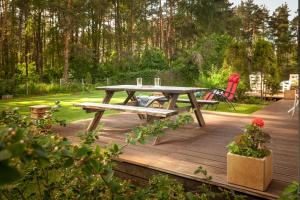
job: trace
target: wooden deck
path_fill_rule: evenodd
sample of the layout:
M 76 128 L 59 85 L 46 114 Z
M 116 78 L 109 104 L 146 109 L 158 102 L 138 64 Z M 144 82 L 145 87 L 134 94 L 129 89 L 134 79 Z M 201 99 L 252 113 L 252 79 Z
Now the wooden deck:
M 237 191 L 256 196 L 269 199 L 274 199 L 280 194 L 283 188 L 298 177 L 297 167 L 298 151 L 298 118 L 295 116 L 292 120 L 286 111 L 292 106 L 293 101 L 284 100 L 280 100 L 251 115 L 234 114 L 217 112 L 203 112 L 206 125 L 204 128 L 200 128 L 197 123 L 191 124 L 174 131 L 167 131 L 167 135 L 160 139 L 160 144 L 153 146 L 150 141 L 147 145 L 129 145 L 124 151 L 118 160 L 128 165 L 117 170 L 135 177 L 138 179 L 146 181 L 149 176 L 158 172 L 162 172 L 193 181 L 203 181 L 201 175 L 195 175 L 194 172 L 199 166 L 203 166 L 213 178 L 211 183 L 214 185 L 232 189 Z M 273 170 L 273 180 L 267 191 L 263 192 L 228 184 L 226 178 L 226 156 L 227 150 L 225 146 L 231 141 L 234 136 L 240 133 L 242 128 L 255 117 L 262 117 L 265 121 L 265 131 L 271 134 L 272 140 L 269 146 L 274 151 Z M 124 133 L 128 132 L 134 127 L 145 122 L 141 121 L 136 114 L 121 113 L 119 114 L 103 118 L 104 127 L 101 133 L 98 143 L 103 146 L 109 143 L 115 143 L 124 144 L 125 137 Z M 61 135 L 65 136 L 75 143 L 79 140 L 74 134 L 88 125 L 89 120 L 83 120 L 72 124 L 65 128 L 57 128 Z M 140 171 L 145 168 L 144 172 Z M 147 169 L 149 173 L 145 173 Z

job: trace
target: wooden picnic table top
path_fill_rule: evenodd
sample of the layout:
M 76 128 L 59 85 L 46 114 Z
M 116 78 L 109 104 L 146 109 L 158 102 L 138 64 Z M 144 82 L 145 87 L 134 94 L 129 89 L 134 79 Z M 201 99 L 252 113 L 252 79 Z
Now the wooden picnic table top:
M 133 85 L 114 85 L 112 86 L 106 86 L 96 87 L 97 90 L 116 91 L 137 91 L 152 92 L 156 92 L 175 93 L 181 94 L 184 93 L 191 93 L 208 90 L 208 88 L 189 87 L 185 87 L 169 86 L 161 86 L 145 85 L 141 86 Z

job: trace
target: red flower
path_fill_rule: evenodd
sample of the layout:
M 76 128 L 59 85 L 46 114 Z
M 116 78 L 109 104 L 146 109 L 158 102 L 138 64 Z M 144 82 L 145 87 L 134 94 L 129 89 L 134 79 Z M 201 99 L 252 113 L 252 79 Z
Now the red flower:
M 252 121 L 252 125 L 259 126 L 261 129 L 264 125 L 264 120 L 260 118 L 256 118 Z

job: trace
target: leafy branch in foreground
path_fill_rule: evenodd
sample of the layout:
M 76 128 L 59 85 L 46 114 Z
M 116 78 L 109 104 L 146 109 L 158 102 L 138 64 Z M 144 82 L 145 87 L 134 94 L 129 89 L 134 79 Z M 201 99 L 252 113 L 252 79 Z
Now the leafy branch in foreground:
M 295 181 L 293 182 L 285 188 L 279 197 L 279 200 L 298 200 L 299 198 L 299 192 L 298 194 L 299 187 L 299 183 L 298 183 Z
M 198 187 L 196 191 L 191 192 L 187 192 L 187 199 L 192 200 L 205 199 L 203 200 L 212 199 L 221 199 L 232 200 L 230 199 L 238 200 L 242 200 L 246 199 L 246 196 L 237 194 L 232 190 L 222 189 L 224 188 L 219 187 L 215 190 L 212 185 L 208 183 L 212 180 L 212 176 L 208 175 L 208 173 L 206 169 L 205 169 L 201 166 L 200 166 L 195 170 L 194 174 L 200 174 L 204 176 L 204 180 L 208 182 L 206 183 L 201 183 Z
M 191 115 L 187 114 L 182 114 L 177 117 L 175 121 L 169 118 L 158 120 L 156 120 L 152 123 L 145 126 L 139 126 L 135 128 L 129 133 L 126 134 L 126 143 L 133 144 L 140 143 L 145 144 L 146 140 L 149 139 L 156 137 L 161 136 L 165 134 L 164 130 L 170 128 L 174 130 L 182 126 L 190 123 L 194 121 Z
M 16 123 L 24 120 L 22 115 L 11 115 L 4 126 L 0 126 L 0 199 L 20 199 L 24 200 L 31 199 L 98 199 L 155 199 L 194 200 L 234 199 L 238 199 L 235 194 L 223 189 L 214 190 L 210 185 L 202 184 L 197 191 L 191 192 L 186 192 L 182 184 L 174 179 L 160 175 L 150 178 L 148 186 L 142 187 L 138 187 L 132 184 L 128 181 L 121 180 L 114 175 L 115 160 L 121 152 L 122 148 L 115 144 L 113 144 L 104 148 L 97 145 L 93 145 L 97 138 L 96 132 L 88 132 L 80 136 L 81 142 L 75 145 L 70 142 L 65 138 L 51 133 L 52 132 L 37 134 L 31 130 L 30 123 L 25 123 L 21 126 L 16 126 Z M 175 129 L 191 120 L 189 116 L 182 116 L 173 122 L 168 120 L 161 122 L 155 122 L 156 128 L 150 129 L 152 134 L 142 133 L 145 137 L 154 134 L 153 130 L 162 130 L 166 128 L 171 128 Z M 208 177 L 206 172 L 203 168 L 199 168 L 198 171 Z M 137 138 L 136 142 L 141 141 Z

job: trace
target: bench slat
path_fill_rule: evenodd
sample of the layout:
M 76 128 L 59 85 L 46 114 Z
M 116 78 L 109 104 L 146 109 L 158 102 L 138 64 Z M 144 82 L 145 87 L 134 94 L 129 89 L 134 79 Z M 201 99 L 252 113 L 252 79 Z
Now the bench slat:
M 131 112 L 141 114 L 149 115 L 153 116 L 166 117 L 170 116 L 175 115 L 178 113 L 176 110 L 171 110 L 155 108 L 144 107 L 130 106 L 126 105 L 106 104 L 100 103 L 84 102 L 86 103 L 82 103 L 74 104 L 74 106 L 79 107 L 81 107 L 86 110 L 96 111 L 107 110 L 115 110 Z
M 218 104 L 219 102 L 220 101 L 212 100 L 197 100 L 197 103 L 202 104 Z M 190 103 L 190 100 L 188 99 L 177 99 L 177 102 L 180 103 Z M 165 102 L 169 100 L 166 98 L 161 98 L 163 99 L 158 99 L 158 101 L 160 101 Z

